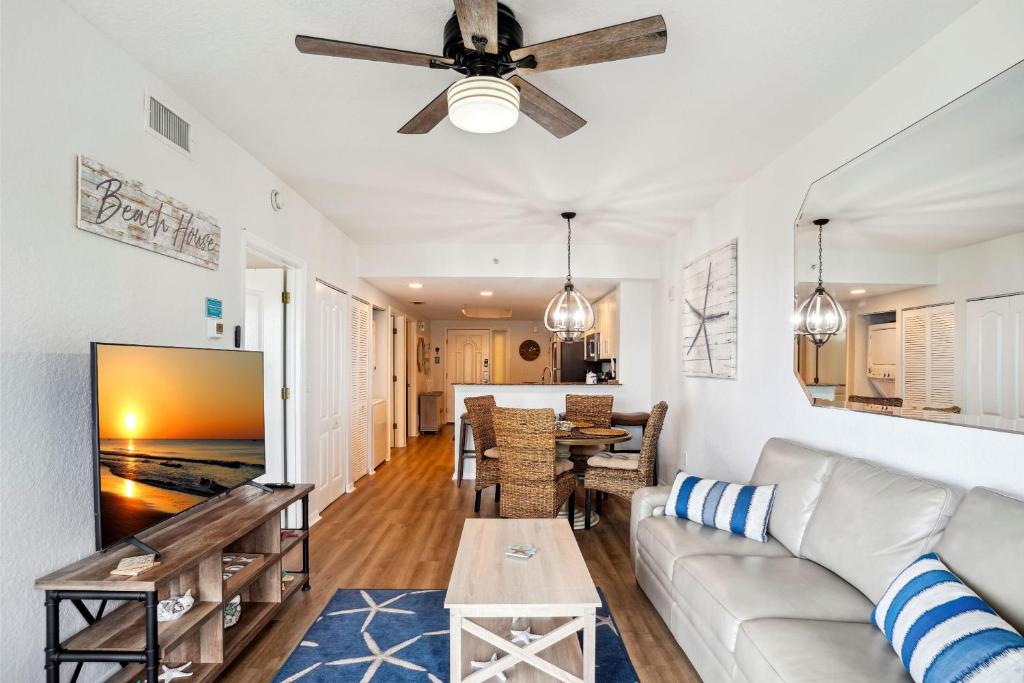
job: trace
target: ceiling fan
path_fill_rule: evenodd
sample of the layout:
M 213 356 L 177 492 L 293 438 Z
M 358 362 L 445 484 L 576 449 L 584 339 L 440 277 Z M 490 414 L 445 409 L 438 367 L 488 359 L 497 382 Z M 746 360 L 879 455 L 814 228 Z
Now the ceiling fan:
M 304 53 L 452 70 L 465 76 L 438 95 L 397 132 L 404 134 L 422 134 L 430 131 L 447 116 L 461 129 L 478 133 L 493 133 L 508 129 L 516 123 L 520 110 L 558 138 L 566 137 L 586 124 L 585 120 L 522 78 L 520 74 L 559 69 L 662 53 L 666 50 L 667 30 L 663 17 L 658 15 L 523 47 L 523 31 L 512 10 L 495 0 L 454 0 L 455 11 L 444 27 L 442 56 L 299 35 L 295 39 L 296 48 Z

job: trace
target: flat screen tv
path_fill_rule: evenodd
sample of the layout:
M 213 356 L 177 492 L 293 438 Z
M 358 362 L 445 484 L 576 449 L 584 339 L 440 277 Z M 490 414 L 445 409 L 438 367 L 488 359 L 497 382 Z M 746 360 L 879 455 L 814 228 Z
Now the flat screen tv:
M 104 549 L 265 473 L 263 357 L 261 352 L 93 343 L 91 347 L 94 429 L 97 548 Z

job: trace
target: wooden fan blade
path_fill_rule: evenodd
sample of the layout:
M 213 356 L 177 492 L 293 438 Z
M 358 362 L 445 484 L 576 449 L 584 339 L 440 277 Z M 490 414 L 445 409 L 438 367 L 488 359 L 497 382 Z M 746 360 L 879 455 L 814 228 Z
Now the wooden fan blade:
M 430 67 L 432 61 L 436 61 L 451 64 L 453 60 L 432 55 L 387 48 L 313 37 L 298 34 L 295 39 L 295 44 L 300 53 L 357 59 L 396 64 Z
M 401 134 L 424 134 L 429 132 L 448 115 L 447 92 L 446 88 L 410 120 L 397 131 Z
M 563 138 L 586 125 L 586 121 L 553 98 L 515 74 L 508 80 L 520 89 L 520 111 L 528 116 L 556 137 Z
M 496 55 L 498 46 L 497 30 L 498 26 L 497 11 L 497 0 L 455 0 L 454 5 L 465 48 L 475 49 L 474 35 L 486 39 L 485 51 Z
M 529 68 L 520 67 L 520 72 L 545 71 L 663 53 L 667 43 L 667 29 L 662 15 L 651 17 L 561 38 L 521 48 L 511 52 L 512 60 L 518 60 L 531 55 L 536 59 L 536 66 Z

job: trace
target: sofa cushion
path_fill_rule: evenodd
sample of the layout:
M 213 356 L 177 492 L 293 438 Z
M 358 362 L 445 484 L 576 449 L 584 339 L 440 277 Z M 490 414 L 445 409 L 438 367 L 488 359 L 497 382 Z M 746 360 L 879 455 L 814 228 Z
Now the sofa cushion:
M 751 480 L 755 484 L 777 484 L 777 489 L 768 528 L 770 535 L 776 538 L 794 555 L 800 556 L 800 547 L 807 525 L 829 473 L 839 458 L 833 454 L 809 448 L 784 439 L 774 438 L 767 441 L 763 448 Z
M 640 521 L 637 533 L 638 543 L 650 558 L 653 564 L 665 577 L 666 583 L 671 581 L 677 558 L 699 555 L 748 555 L 772 557 L 789 557 L 788 551 L 773 539 L 762 543 L 723 531 L 710 528 L 679 518 L 664 516 L 656 516 Z
M 911 683 L 911 680 L 879 631 L 871 624 L 845 622 L 773 618 L 746 621 L 740 629 L 735 654 L 738 669 L 750 682 L 764 683 Z
M 737 484 L 698 477 L 680 470 L 676 477 L 664 511 L 666 515 L 689 519 L 694 522 L 726 531 L 762 542 L 767 542 L 768 518 L 771 512 L 775 491 L 775 485 L 758 486 Z
M 685 645 L 686 656 L 699 675 L 701 683 L 730 683 L 736 680 L 737 667 L 732 653 L 724 648 L 707 630 L 705 626 L 692 622 L 692 611 L 684 605 L 672 603 L 670 629 L 677 642 Z M 676 680 L 669 678 L 665 680 Z
M 1024 632 L 1024 572 L 1020 566 L 1024 555 L 1024 501 L 984 488 L 975 488 L 970 491 L 955 512 L 936 548 L 936 552 L 945 564 L 972 589 L 1020 632 Z
M 956 503 L 956 496 L 950 488 L 942 484 L 895 472 L 862 460 L 840 457 L 832 470 L 810 519 L 800 550 L 800 554 L 834 571 L 864 593 L 873 602 L 877 602 L 895 576 L 917 558 L 932 547 L 945 527 Z
M 1024 638 L 956 577 L 934 552 L 924 555 L 899 574 L 885 593 L 872 616 L 874 623 L 881 629 L 913 679 L 919 683 L 930 681 L 1024 681 Z
M 868 622 L 873 605 L 858 591 L 833 573 L 810 561 L 798 558 L 776 558 L 703 555 L 683 558 L 677 561 L 673 579 L 673 588 L 695 613 L 693 621 L 705 624 L 716 638 L 730 650 L 734 652 L 739 626 L 747 620 L 767 618 L 815 619 L 860 622 Z

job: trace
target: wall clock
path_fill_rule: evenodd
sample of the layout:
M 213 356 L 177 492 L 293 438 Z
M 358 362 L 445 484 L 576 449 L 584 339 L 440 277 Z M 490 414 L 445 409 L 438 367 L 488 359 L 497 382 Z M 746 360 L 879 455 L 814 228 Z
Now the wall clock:
M 430 366 L 429 363 L 429 353 L 426 341 L 423 337 L 418 337 L 417 341 L 416 356 L 417 368 L 420 373 L 429 373 Z
M 519 355 L 525 360 L 531 362 L 538 358 L 541 350 L 539 344 L 534 340 L 524 340 L 519 347 Z
M 733 241 L 707 253 L 689 264 L 683 269 L 682 298 L 682 315 L 683 369 L 684 375 L 734 379 L 736 375 L 737 357 L 737 240 Z

